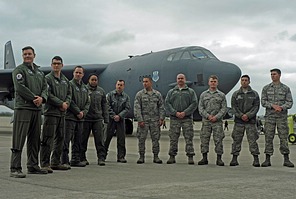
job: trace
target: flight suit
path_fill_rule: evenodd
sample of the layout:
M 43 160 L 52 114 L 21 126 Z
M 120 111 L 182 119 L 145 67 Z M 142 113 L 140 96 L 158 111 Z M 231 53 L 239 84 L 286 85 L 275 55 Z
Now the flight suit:
M 72 143 L 71 164 L 76 164 L 80 162 L 81 139 L 82 134 L 83 130 L 83 122 L 86 115 L 89 109 L 90 103 L 89 95 L 87 86 L 81 81 L 80 85 L 75 79 L 71 79 L 70 83 L 72 91 L 72 99 L 69 107 L 66 114 L 66 127 L 64 143 L 61 161 L 62 164 L 69 164 L 69 146 L 70 140 Z M 77 116 L 82 110 L 84 116 L 81 120 Z
M 37 107 L 33 102 L 36 96 L 41 96 L 43 99 L 43 103 L 45 103 L 48 97 L 47 84 L 43 73 L 36 64 L 33 64 L 33 69 L 31 65 L 24 63 L 15 68 L 12 73 L 12 77 L 14 85 L 15 95 L 15 101 L 14 120 L 13 127 L 12 146 L 11 151 L 12 151 L 10 168 L 12 172 L 18 170 L 22 170 L 21 161 L 22 150 L 27 136 L 27 167 L 29 171 L 39 168 L 38 164 L 39 164 L 38 156 L 40 147 L 41 119 L 41 112 L 42 106 Z
M 88 141 L 90 133 L 91 131 L 94 137 L 94 138 L 97 155 L 98 160 L 103 160 L 106 152 L 104 151 L 106 150 L 104 146 L 105 139 L 106 135 L 105 134 L 103 121 L 106 125 L 109 121 L 108 107 L 107 103 L 106 96 L 104 89 L 98 86 L 97 87 L 93 87 L 88 84 L 87 86 L 89 91 L 90 99 L 90 105 L 89 110 L 86 116 L 84 121 L 84 125 L 82 137 L 81 150 L 81 161 L 86 161 L 86 154 Z
M 116 90 L 113 90 L 107 94 L 107 101 L 109 109 L 109 121 L 107 129 L 107 135 L 105 143 L 106 152 L 105 157 L 106 158 L 109 146 L 116 129 L 117 143 L 117 158 L 118 160 L 124 158 L 126 154 L 125 139 L 125 117 L 128 113 L 131 108 L 130 103 L 130 99 L 128 95 L 124 92 L 118 94 Z M 113 118 L 116 114 L 120 116 L 120 121 L 116 122 Z
M 60 108 L 65 101 L 69 106 L 71 102 L 72 92 L 69 81 L 61 72 L 60 77 L 61 78 L 55 77 L 54 72 L 52 72 L 48 74 L 47 73 L 46 78 L 48 86 L 48 100 L 44 107 L 44 119 L 43 130 L 41 134 L 41 147 L 40 151 L 41 167 L 47 167 L 51 165 L 59 165 L 64 142 L 65 128 L 65 117 L 66 111 L 61 111 Z

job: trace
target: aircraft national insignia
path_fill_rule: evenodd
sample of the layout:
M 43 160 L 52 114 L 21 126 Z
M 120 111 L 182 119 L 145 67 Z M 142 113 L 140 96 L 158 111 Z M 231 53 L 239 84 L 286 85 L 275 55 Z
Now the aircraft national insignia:
M 22 73 L 21 75 L 20 73 L 16 75 L 16 79 L 18 80 L 22 79 Z
M 159 80 L 159 73 L 158 75 L 159 71 L 153 71 L 152 75 L 152 79 L 155 83 L 156 82 Z

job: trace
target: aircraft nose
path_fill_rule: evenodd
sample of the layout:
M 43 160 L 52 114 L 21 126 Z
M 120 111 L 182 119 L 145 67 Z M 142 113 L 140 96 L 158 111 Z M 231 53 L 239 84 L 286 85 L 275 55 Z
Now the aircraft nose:
M 237 65 L 230 63 L 221 61 L 217 62 L 210 61 L 206 63 L 204 69 L 205 73 L 209 75 L 207 76 L 213 75 L 217 75 L 219 79 L 219 84 L 218 86 L 219 90 L 220 90 L 226 94 L 235 86 L 240 78 L 241 74 L 241 70 L 240 69 Z
M 241 72 L 240 68 L 236 65 L 231 63 L 224 62 L 224 65 L 219 78 L 219 89 L 225 93 L 226 94 L 236 85 L 241 76 Z

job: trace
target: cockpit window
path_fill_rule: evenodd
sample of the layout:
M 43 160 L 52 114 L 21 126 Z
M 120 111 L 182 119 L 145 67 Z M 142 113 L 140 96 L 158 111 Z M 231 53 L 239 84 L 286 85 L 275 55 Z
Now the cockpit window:
M 206 50 L 204 50 L 204 54 L 205 52 L 206 54 L 209 58 L 217 59 L 210 51 Z
M 187 52 L 186 51 L 183 55 L 183 56 L 182 55 L 183 52 L 184 51 L 180 51 L 180 52 L 170 54 L 167 58 L 167 61 L 176 61 L 182 59 L 187 59 L 191 59 L 189 53 Z M 188 54 L 184 55 L 186 53 Z M 181 56 L 183 57 L 182 58 L 181 57 Z
M 207 55 L 200 50 L 193 50 L 192 52 L 191 50 L 191 54 L 193 58 L 194 59 L 202 59 L 207 58 Z
M 185 51 L 182 56 L 181 59 L 191 59 L 190 55 L 188 51 Z
M 206 58 L 217 59 L 211 52 L 207 50 L 195 49 L 196 50 L 186 51 L 181 51 L 174 53 L 170 54 L 167 58 L 167 61 L 187 60 L 190 59 L 204 59 Z
M 184 51 L 179 51 L 181 52 L 177 52 L 173 59 L 173 61 L 179 60 L 183 52 Z
M 171 54 L 170 54 L 167 59 L 167 61 L 172 61 L 175 55 L 175 53 Z

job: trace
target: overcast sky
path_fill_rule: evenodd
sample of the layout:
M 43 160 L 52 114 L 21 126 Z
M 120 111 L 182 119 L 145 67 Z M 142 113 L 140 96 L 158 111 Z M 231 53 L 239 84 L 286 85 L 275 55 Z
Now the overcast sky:
M 271 82 L 269 70 L 275 67 L 282 69 L 282 82 L 290 86 L 294 97 L 295 105 L 290 113 L 296 113 L 296 89 L 295 85 L 296 45 L 296 1 L 288 0 L 205 0 L 123 0 L 80 0 L 70 1 L 62 0 L 40 1 L 28 0 L 24 1 L 18 0 L 0 0 L 0 43 L 2 47 L 8 41 L 12 41 L 17 65 L 21 62 L 21 48 L 27 45 L 31 45 L 35 48 L 37 55 L 35 62 L 42 66 L 49 66 L 51 58 L 55 55 L 63 56 L 65 64 L 108 63 L 124 59 L 129 55 L 143 54 L 152 51 L 158 51 L 183 46 L 201 46 L 210 50 L 221 60 L 233 63 L 239 66 L 244 74 L 249 74 L 251 78 L 251 86 L 260 94 L 263 86 Z M 239 82 L 236 87 L 227 95 L 228 103 L 232 92 L 239 87 Z M 3 57 L 0 55 L 0 64 L 3 69 Z M 4 47 L 0 51 L 3 56 Z M 263 114 L 262 107 L 259 113 Z

